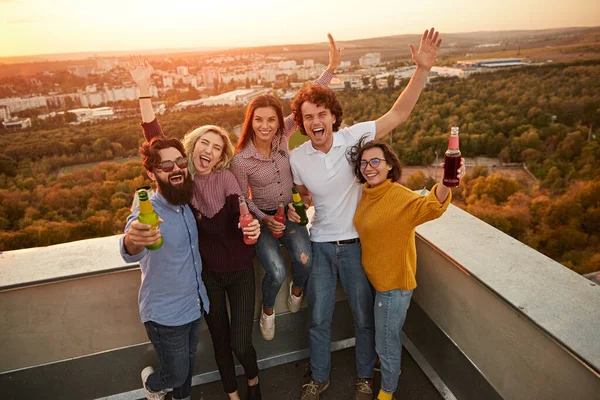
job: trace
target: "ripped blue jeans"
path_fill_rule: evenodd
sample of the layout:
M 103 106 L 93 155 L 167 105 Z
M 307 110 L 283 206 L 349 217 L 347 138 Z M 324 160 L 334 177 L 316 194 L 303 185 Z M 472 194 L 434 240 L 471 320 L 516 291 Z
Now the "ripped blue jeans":
M 274 307 L 276 297 L 286 277 L 286 267 L 285 262 L 280 250 L 280 244 L 284 244 L 289 252 L 292 262 L 293 283 L 296 288 L 304 289 L 309 276 L 312 263 L 312 249 L 311 244 L 306 226 L 301 226 L 291 221 L 287 220 L 283 237 L 279 238 L 274 237 L 269 229 L 264 225 L 261 226 L 261 234 L 255 248 L 257 256 L 265 269 L 265 275 L 263 279 L 262 286 L 263 306 L 267 308 Z

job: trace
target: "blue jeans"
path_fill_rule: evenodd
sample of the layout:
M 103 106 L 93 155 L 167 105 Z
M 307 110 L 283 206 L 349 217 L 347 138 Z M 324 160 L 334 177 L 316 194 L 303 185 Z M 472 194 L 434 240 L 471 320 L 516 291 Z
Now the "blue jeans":
M 190 396 L 194 362 L 200 334 L 201 318 L 181 326 L 166 326 L 150 321 L 144 323 L 148 336 L 156 351 L 160 367 L 147 377 L 146 384 L 151 391 L 156 392 L 167 389 L 173 389 L 172 398 L 177 399 L 184 399 Z
M 340 245 L 328 243 L 313 242 L 313 264 L 307 288 L 308 303 L 312 314 L 312 324 L 309 332 L 310 362 L 312 378 L 320 382 L 329 380 L 331 355 L 331 328 L 335 303 L 337 281 L 338 275 L 344 289 L 353 315 L 356 341 L 355 347 L 358 378 L 373 378 L 373 367 L 376 361 L 375 344 L 375 331 L 373 311 L 373 290 L 362 268 L 361 259 L 362 253 L 360 243 Z
M 282 238 L 275 238 L 267 226 L 261 225 L 261 234 L 255 248 L 257 256 L 265 269 L 265 275 L 263 279 L 262 286 L 263 306 L 267 308 L 274 307 L 276 297 L 286 277 L 286 265 L 279 248 L 282 242 L 287 248 L 292 260 L 292 269 L 294 286 L 299 289 L 304 289 L 310 273 L 312 261 L 312 254 L 311 243 L 309 239 L 307 228 L 298 224 L 288 220 L 286 223 L 284 234 Z
M 401 333 L 406 317 L 413 291 L 414 290 L 406 290 L 396 289 L 383 292 L 376 292 L 374 310 L 376 333 L 376 350 L 380 359 L 381 367 L 381 389 L 387 393 L 393 393 L 397 390 L 398 382 L 401 371 L 402 338 Z

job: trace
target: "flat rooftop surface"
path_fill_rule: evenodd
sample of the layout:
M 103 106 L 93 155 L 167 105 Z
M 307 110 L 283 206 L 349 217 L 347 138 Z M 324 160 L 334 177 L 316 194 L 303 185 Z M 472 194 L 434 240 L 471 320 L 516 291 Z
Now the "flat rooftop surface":
M 307 380 L 306 375 L 308 359 L 298 361 L 262 370 L 259 372 L 262 400 L 300 400 L 301 387 Z M 331 383 L 328 389 L 320 395 L 322 400 L 348 400 L 354 398 L 354 385 L 356 376 L 355 357 L 354 347 L 332 352 L 332 369 L 330 378 Z M 399 387 L 395 398 L 405 400 L 443 400 L 443 398 L 406 350 L 403 348 L 401 367 L 402 365 L 402 373 L 399 380 Z M 191 396 L 191 400 L 214 400 L 227 399 L 228 397 L 223 391 L 221 381 L 194 387 Z M 238 382 L 240 397 L 244 400 L 246 392 L 246 378 L 240 375 Z M 375 390 L 374 395 L 378 392 L 380 385 L 380 374 L 376 371 L 374 377 Z

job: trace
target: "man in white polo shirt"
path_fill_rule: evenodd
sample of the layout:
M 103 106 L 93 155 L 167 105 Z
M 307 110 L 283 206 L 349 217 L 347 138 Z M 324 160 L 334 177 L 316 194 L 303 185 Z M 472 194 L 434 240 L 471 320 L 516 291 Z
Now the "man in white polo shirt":
M 331 326 L 335 304 L 335 294 L 338 275 L 345 291 L 354 319 L 356 342 L 356 362 L 358 376 L 355 399 L 373 399 L 372 376 L 376 358 L 372 290 L 361 264 L 361 248 L 357 232 L 353 224 L 353 217 L 362 193 L 362 186 L 356 181 L 352 168 L 346 158 L 346 150 L 365 135 L 369 140 L 382 138 L 407 119 L 418 99 L 437 54 L 441 41 L 433 28 L 424 32 L 418 52 L 410 45 L 411 55 L 417 67 L 408 85 L 388 112 L 375 121 L 364 122 L 338 130 L 342 120 L 342 108 L 333 91 L 325 86 L 307 85 L 299 91 L 292 103 L 294 118 L 302 133 L 308 136 L 310 140 L 291 152 L 290 162 L 295 183 L 307 204 L 314 203 L 315 215 L 309 235 L 313 246 L 313 264 L 308 284 L 307 297 L 312 316 L 312 323 L 309 335 L 311 379 L 303 388 L 301 400 L 319 399 L 321 394 L 329 385 L 331 350 Z M 296 217 L 291 212 L 290 219 Z

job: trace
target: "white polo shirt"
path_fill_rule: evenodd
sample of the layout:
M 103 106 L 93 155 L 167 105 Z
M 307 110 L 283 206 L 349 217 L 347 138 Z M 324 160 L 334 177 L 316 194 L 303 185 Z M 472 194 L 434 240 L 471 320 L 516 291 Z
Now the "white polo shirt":
M 333 146 L 327 154 L 313 148 L 311 141 L 306 142 L 291 152 L 290 163 L 295 184 L 306 186 L 311 193 L 315 209 L 315 213 L 310 231 L 310 240 L 316 242 L 325 242 L 359 238 L 353 223 L 353 218 L 362 194 L 362 185 L 358 183 L 351 166 L 346 157 L 346 152 L 349 147 L 355 145 L 363 135 L 367 135 L 367 140 L 373 140 L 376 132 L 376 121 L 368 121 L 344 128 L 333 134 Z

